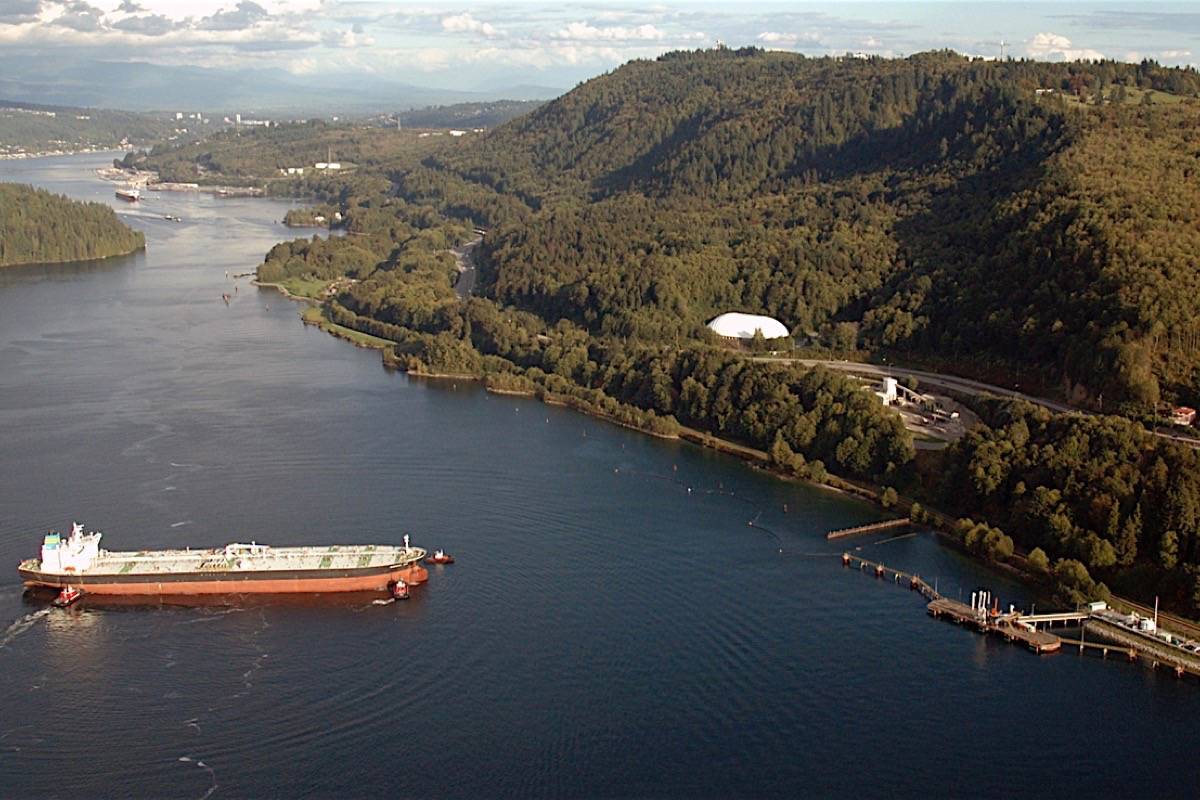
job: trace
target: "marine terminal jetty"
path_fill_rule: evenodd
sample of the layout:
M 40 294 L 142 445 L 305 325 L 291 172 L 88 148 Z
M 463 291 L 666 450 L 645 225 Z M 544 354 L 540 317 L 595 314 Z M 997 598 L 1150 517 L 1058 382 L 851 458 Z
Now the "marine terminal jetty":
M 1130 661 L 1142 661 L 1154 668 L 1164 667 L 1173 670 L 1178 678 L 1187 675 L 1200 676 L 1200 642 L 1160 628 L 1157 610 L 1153 617 L 1121 612 L 1108 606 L 1106 602 L 1092 602 L 1080 609 L 1037 614 L 1024 612 L 1010 604 L 1006 610 L 987 588 L 972 592 L 969 603 L 946 597 L 919 575 L 902 571 L 845 551 L 840 558 L 843 566 L 871 573 L 877 578 L 907 586 L 927 599 L 927 613 L 936 618 L 943 618 L 985 634 L 1003 637 L 1006 641 L 1021 644 L 1037 654 L 1055 653 L 1066 647 L 1076 647 L 1079 653 L 1090 652 L 1104 656 L 1123 655 Z M 1049 630 L 1056 626 L 1077 633 L 1077 637 L 1053 633 Z

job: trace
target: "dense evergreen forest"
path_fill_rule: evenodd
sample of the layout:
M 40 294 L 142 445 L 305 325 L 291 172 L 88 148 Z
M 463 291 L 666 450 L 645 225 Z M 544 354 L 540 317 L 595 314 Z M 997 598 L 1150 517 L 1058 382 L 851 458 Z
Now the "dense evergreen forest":
M 798 333 L 819 332 L 831 343 L 838 328 L 857 346 L 960 359 L 965 354 L 1035 371 L 1078 403 L 1149 405 L 1159 399 L 1200 400 L 1195 253 L 1200 242 L 1200 195 L 1195 188 L 1200 142 L 1200 74 L 1146 64 L 990 62 L 931 52 L 903 60 L 815 58 L 750 50 L 685 53 L 629 64 L 496 131 L 477 147 L 439 153 L 426 164 L 466 184 L 451 186 L 461 196 L 481 195 L 471 210 L 497 228 L 487 241 L 485 285 L 497 299 L 584 324 L 593 332 L 646 337 L 689 331 L 721 311 L 736 308 L 776 315 Z M 489 193 L 522 200 L 526 213 L 496 214 Z M 429 180 L 418 168 L 401 178 L 403 191 L 407 180 Z
M 401 112 L 397 112 L 398 122 L 401 127 L 422 129 L 445 128 L 491 128 L 529 112 L 543 104 L 540 100 L 523 101 L 507 100 L 492 101 L 454 104 L 430 107 Z M 390 119 L 383 124 L 393 125 Z
M 324 215 L 337 208 L 350 236 L 279 245 L 259 270 L 263 279 L 301 285 L 346 279 L 323 307 L 331 322 L 396 341 L 397 357 L 415 371 L 478 375 L 495 388 L 563 398 L 650 432 L 670 434 L 687 425 L 766 450 L 778 469 L 820 480 L 828 471 L 888 487 L 961 517 L 964 543 L 986 557 L 1003 561 L 1019 549 L 1056 579 L 1064 603 L 1106 593 L 1105 584 L 1145 597 L 1159 590 L 1177 608 L 1200 611 L 1200 470 L 1195 451 L 1148 435 L 1141 424 L 1159 400 L 1200 401 L 1200 279 L 1194 258 L 1200 244 L 1200 74 L 1153 64 L 992 62 L 932 52 L 901 60 L 819 58 L 754 50 L 712 50 L 631 63 L 477 139 L 379 149 L 371 168 L 309 186 Z M 916 456 L 910 434 L 852 381 L 822 372 L 750 361 L 711 338 L 704 321 L 726 310 L 768 313 L 826 347 L 936 360 L 963 374 L 1000 370 L 1044 380 L 1072 400 L 1127 417 L 1056 416 L 1011 403 L 984 404 L 980 428 L 942 454 Z M 484 226 L 476 297 L 458 297 L 451 249 L 471 240 L 473 226 Z
M 27 185 L 0 183 L 0 266 L 20 264 L 62 262 L 104 258 L 129 253 L 144 247 L 144 235 L 124 225 L 109 206 L 98 203 L 83 203 Z
M 1044 409 L 1012 401 L 993 401 L 982 406 L 985 425 L 948 450 L 944 459 L 928 464 L 920 486 L 942 506 L 968 517 L 983 517 L 1009 531 L 1021 546 L 1071 559 L 1097 575 L 1106 576 L 1120 591 L 1145 596 L 1160 594 L 1184 608 L 1200 609 L 1200 452 L 1148 434 L 1140 425 L 1115 416 L 1052 415 Z

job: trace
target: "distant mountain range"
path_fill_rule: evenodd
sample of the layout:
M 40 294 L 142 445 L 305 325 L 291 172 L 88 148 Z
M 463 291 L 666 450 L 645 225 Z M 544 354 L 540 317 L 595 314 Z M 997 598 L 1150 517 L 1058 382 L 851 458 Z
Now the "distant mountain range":
M 83 59 L 67 60 L 31 59 L 25 56 L 1 56 L 0 61 L 0 96 L 14 100 L 68 106 L 115 108 L 131 110 L 227 111 L 307 114 L 326 113 L 360 113 L 417 108 L 443 104 L 501 99 L 522 100 L 545 100 L 562 93 L 558 88 L 526 85 L 471 91 L 426 88 L 357 74 L 298 76 L 281 69 L 237 70 Z

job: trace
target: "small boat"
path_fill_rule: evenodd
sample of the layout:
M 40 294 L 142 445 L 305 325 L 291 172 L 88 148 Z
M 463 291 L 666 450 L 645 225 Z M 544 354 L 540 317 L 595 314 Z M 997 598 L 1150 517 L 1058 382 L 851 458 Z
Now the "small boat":
M 141 196 L 140 191 L 136 188 L 120 188 L 115 191 L 116 197 L 131 202 L 138 202 Z
M 454 564 L 454 557 L 440 549 L 438 549 L 427 559 L 429 563 L 436 564 Z
M 397 580 L 391 587 L 391 595 L 396 600 L 407 600 L 410 596 L 410 592 L 408 584 L 402 580 Z
M 167 214 L 163 216 L 163 219 L 167 221 L 180 222 L 182 221 L 181 217 L 171 214 Z
M 65 607 L 70 605 L 82 597 L 82 591 L 72 586 L 68 585 L 62 589 L 52 604 L 57 607 Z

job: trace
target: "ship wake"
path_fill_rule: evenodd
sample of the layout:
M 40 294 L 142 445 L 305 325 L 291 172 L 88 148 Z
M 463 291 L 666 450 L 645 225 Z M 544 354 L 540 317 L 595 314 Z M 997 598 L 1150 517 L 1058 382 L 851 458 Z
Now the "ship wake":
M 178 760 L 179 762 L 195 764 L 196 767 L 203 769 L 208 772 L 211 780 L 211 785 L 207 791 L 203 794 L 199 800 L 206 800 L 215 792 L 218 787 L 215 771 L 202 760 L 196 759 L 186 756 L 181 756 Z
M 53 609 L 49 608 L 44 608 L 35 612 L 28 614 L 9 625 L 2 636 L 0 636 L 0 648 L 4 648 L 12 641 L 30 629 L 41 619 L 50 614 Z

